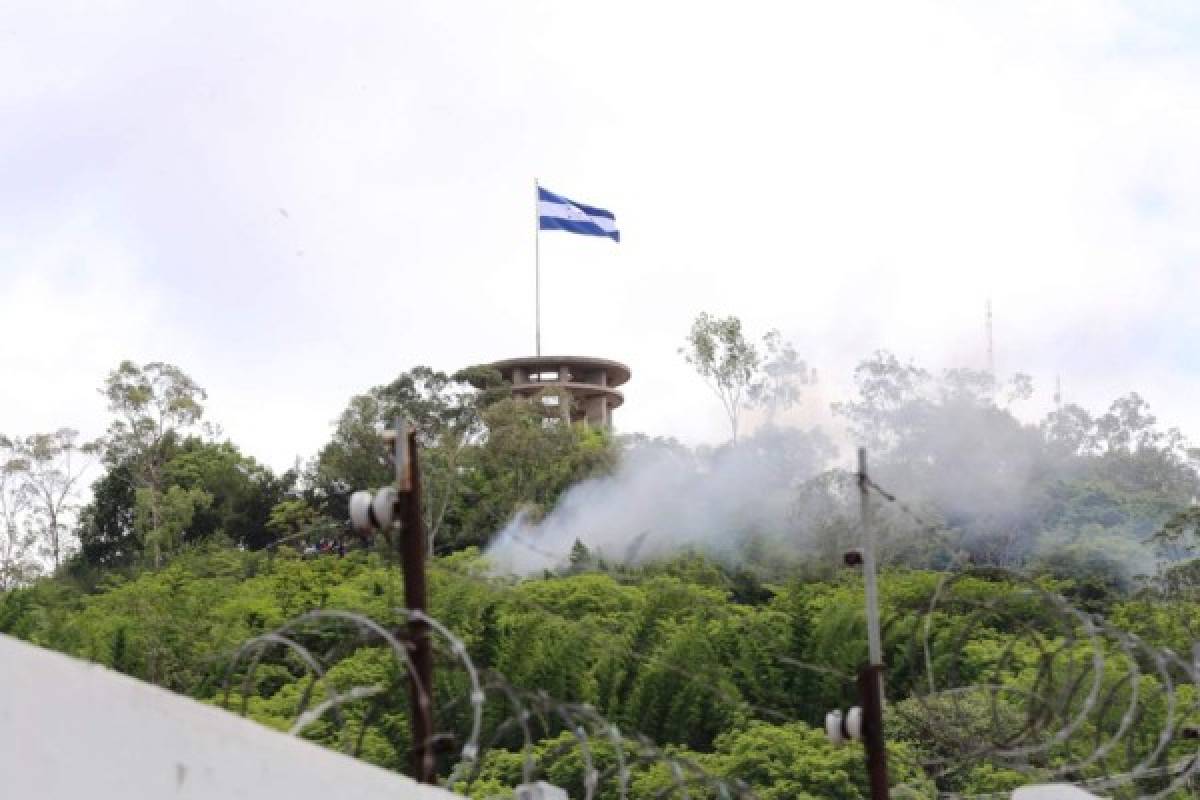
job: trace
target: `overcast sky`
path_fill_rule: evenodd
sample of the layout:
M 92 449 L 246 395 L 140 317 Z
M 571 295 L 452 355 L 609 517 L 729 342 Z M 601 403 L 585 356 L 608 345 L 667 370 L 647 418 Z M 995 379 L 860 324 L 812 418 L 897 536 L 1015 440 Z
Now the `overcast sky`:
M 617 427 L 710 442 L 725 435 L 720 409 L 675 351 L 699 311 L 739 314 L 754 335 L 777 326 L 822 373 L 814 405 L 839 396 L 857 359 L 880 347 L 930 367 L 985 366 L 984 301 L 993 298 L 998 370 L 1031 372 L 1040 395 L 1024 412 L 1032 417 L 1047 405 L 1058 373 L 1067 397 L 1095 408 L 1134 388 L 1168 421 L 1200 437 L 1200 324 L 1196 259 L 1200 243 L 1200 16 L 1191 2 L 617 3 L 515 2 L 258 3 L 0 2 L 0 431 L 13 434 L 70 425 L 98 435 L 107 417 L 97 386 L 120 359 L 176 362 L 210 392 L 209 416 L 249 453 L 278 468 L 316 452 L 349 396 L 418 363 L 447 369 L 533 351 L 534 184 L 616 212 L 622 243 L 549 231 L 542 235 L 544 351 L 614 357 L 633 368 Z

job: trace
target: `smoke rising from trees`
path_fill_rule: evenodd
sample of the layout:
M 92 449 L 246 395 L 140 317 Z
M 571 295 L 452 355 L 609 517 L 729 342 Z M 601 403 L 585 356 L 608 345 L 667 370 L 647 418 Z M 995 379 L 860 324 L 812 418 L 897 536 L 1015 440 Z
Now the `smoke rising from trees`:
M 587 480 L 568 489 L 548 517 L 536 523 L 528 513 L 518 513 L 495 539 L 487 552 L 498 569 L 523 574 L 559 566 L 578 540 L 594 553 L 620 563 L 670 555 L 690 546 L 733 559 L 747 536 L 785 531 L 793 525 L 795 494 L 803 482 L 819 474 L 835 451 L 823 432 L 769 428 L 741 442 L 711 451 L 693 451 L 673 441 L 638 439 L 631 441 L 614 473 Z
M 832 443 L 848 440 L 868 447 L 873 478 L 906 503 L 906 511 L 876 495 L 883 561 L 918 567 L 942 567 L 959 560 L 1123 582 L 1154 569 L 1154 552 L 1146 541 L 1200 492 L 1193 451 L 1177 429 L 1162 430 L 1145 400 L 1135 393 L 1117 399 L 1104 414 L 1095 415 L 1075 405 L 1061 405 L 1039 422 L 1023 421 L 1014 410 L 1033 393 L 1029 378 L 1019 373 L 1001 384 L 983 370 L 951 369 L 937 375 L 882 351 L 858 365 L 853 398 L 833 405 L 845 430 L 797 429 L 767 424 L 737 443 L 693 451 L 675 442 L 633 438 L 613 473 L 573 485 L 545 518 L 519 512 L 494 539 L 487 553 L 498 571 L 524 574 L 562 566 L 577 541 L 608 563 L 644 562 L 693 547 L 735 564 L 771 571 L 774 564 L 807 560 L 827 567 L 857 540 L 857 508 L 852 477 L 853 450 Z

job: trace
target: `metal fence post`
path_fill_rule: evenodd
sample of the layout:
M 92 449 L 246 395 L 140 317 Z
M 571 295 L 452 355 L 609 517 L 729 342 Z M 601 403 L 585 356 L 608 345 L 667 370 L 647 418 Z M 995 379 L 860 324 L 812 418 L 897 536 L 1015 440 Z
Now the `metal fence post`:
M 863 736 L 872 800 L 889 800 L 889 784 L 882 714 L 883 702 L 883 681 L 884 671 L 878 599 L 876 537 L 872 516 L 869 492 L 871 486 L 867 470 L 867 454 L 865 448 L 858 448 L 858 483 L 860 492 L 865 602 L 868 642 L 869 665 L 859 673 L 858 685 L 863 716 Z
M 858 677 L 858 687 L 863 715 L 862 720 L 862 734 L 871 796 L 872 800 L 889 800 L 890 794 L 885 741 L 882 714 L 883 703 L 882 690 L 883 669 L 882 665 L 869 665 L 861 670 Z
M 397 515 L 402 528 L 398 544 L 404 581 L 405 607 L 411 611 L 425 613 L 427 608 L 426 559 L 426 537 L 421 510 L 421 485 L 416 434 L 398 425 L 397 430 L 397 471 Z M 409 680 L 411 730 L 413 739 L 412 763 L 413 777 L 422 783 L 434 783 L 436 767 L 433 746 L 433 663 L 428 624 L 422 619 L 410 617 L 407 626 L 408 638 L 412 648 L 412 661 L 416 680 Z M 402 436 L 408 447 L 401 447 Z

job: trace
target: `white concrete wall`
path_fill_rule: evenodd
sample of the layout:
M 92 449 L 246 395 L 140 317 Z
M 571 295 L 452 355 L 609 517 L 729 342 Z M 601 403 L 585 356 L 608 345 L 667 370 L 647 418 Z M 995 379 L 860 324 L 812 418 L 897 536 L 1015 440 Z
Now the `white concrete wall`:
M 1013 800 L 1101 800 L 1103 799 L 1082 789 L 1066 784 L 1046 784 L 1022 787 L 1014 790 L 1011 796 Z
M 448 800 L 459 796 L 372 766 L 100 667 L 0 635 L 0 798 L 70 800 L 212 799 L 365 800 Z

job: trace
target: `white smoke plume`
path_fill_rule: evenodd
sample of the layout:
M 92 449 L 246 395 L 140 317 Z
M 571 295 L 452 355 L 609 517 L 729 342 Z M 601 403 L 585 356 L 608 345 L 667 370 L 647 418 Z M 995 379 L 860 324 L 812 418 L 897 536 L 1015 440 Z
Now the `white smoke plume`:
M 835 451 L 823 433 L 766 427 L 744 442 L 697 454 L 679 446 L 650 443 L 627 448 L 615 473 L 585 481 L 567 490 L 550 514 L 535 524 L 527 514 L 518 514 L 494 539 L 486 554 L 496 571 L 521 575 L 563 566 L 576 540 L 581 542 L 596 556 L 626 564 L 674 553 L 693 546 L 718 556 L 732 555 L 747 533 L 780 534 L 795 526 L 795 488 L 824 468 Z
M 830 435 L 872 442 L 870 475 L 883 490 L 873 496 L 881 562 L 939 568 L 958 560 L 1009 568 L 1046 568 L 1071 577 L 1105 570 L 1128 581 L 1157 567 L 1150 538 L 1172 514 L 1195 503 L 1200 491 L 1199 456 L 1179 430 L 1162 428 L 1144 400 L 1133 393 L 1117 399 L 1106 412 L 1092 413 L 1068 404 L 1040 420 L 1021 418 L 1012 408 L 1032 393 L 1026 377 L 1016 376 L 998 387 L 989 373 L 953 368 L 935 376 L 880 352 L 856 370 L 857 397 L 834 405 L 844 432 L 827 422 L 809 430 L 764 425 L 736 445 L 693 451 L 672 442 L 638 440 L 628 445 L 614 474 L 582 482 L 568 490 L 544 520 L 520 514 L 494 537 L 487 554 L 498 572 L 528 574 L 565 565 L 576 540 L 610 564 L 669 557 L 691 547 L 729 563 L 774 568 L 784 559 L 820 556 L 816 564 L 830 564 L 861 535 L 852 477 L 853 447 L 834 448 Z

